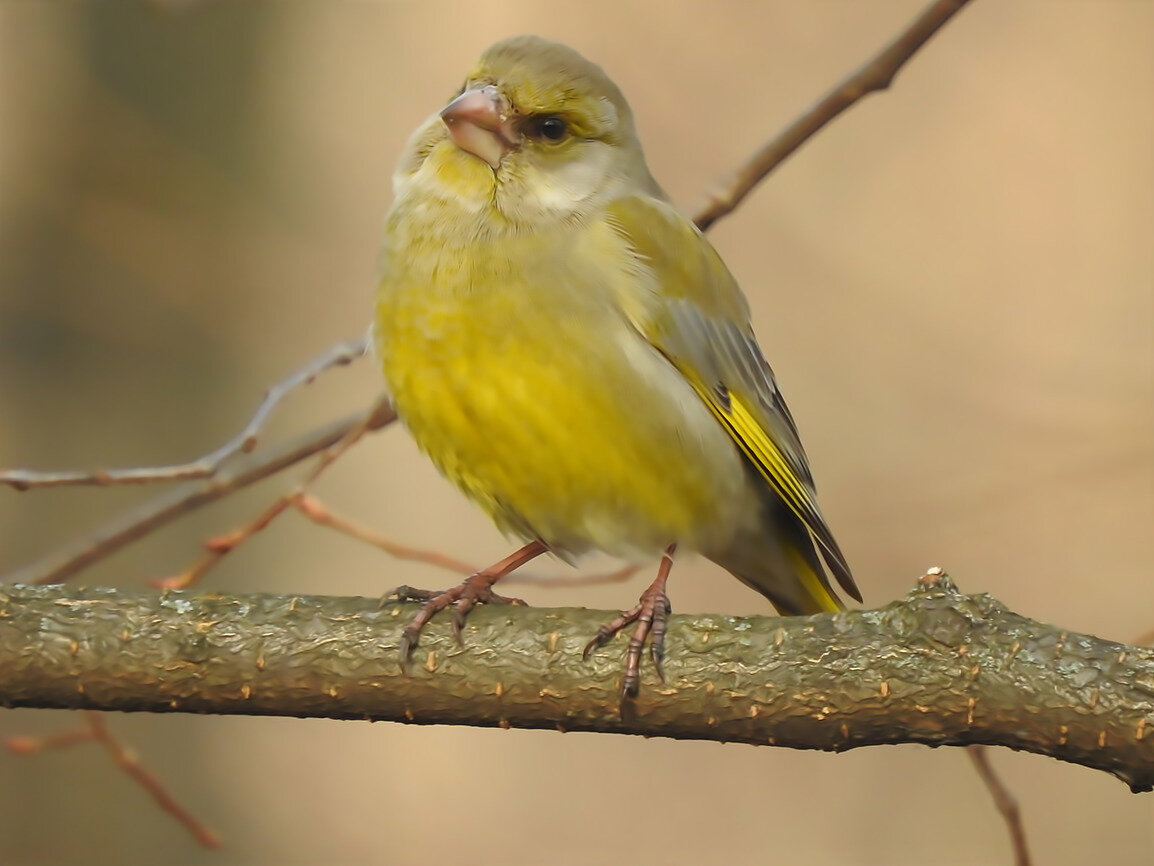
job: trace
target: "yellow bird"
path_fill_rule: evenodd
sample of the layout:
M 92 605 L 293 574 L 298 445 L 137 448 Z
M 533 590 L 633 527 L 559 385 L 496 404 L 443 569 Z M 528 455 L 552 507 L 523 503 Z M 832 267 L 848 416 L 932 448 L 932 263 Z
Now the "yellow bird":
M 698 551 L 768 598 L 783 615 L 840 610 L 817 551 L 846 593 L 861 600 L 849 569 L 815 501 L 814 485 L 795 424 L 752 332 L 746 299 L 715 250 L 691 222 L 673 208 L 647 168 L 626 98 L 600 68 L 566 46 L 530 35 L 504 40 L 487 49 L 457 96 L 415 131 L 394 176 L 395 200 L 389 214 L 375 314 L 375 344 L 395 408 L 420 447 L 444 474 L 485 510 L 503 531 L 528 542 L 519 551 L 443 593 L 406 592 L 425 603 L 401 640 L 404 661 L 429 618 L 451 604 L 458 638 L 465 615 L 476 602 L 510 601 L 491 592 L 499 578 L 545 551 L 567 560 L 592 549 L 627 558 L 663 556 L 657 578 L 633 608 L 599 630 L 585 654 L 635 621 L 623 683 L 624 694 L 637 694 L 641 650 L 648 638 L 659 675 L 668 603 L 665 588 L 674 549 Z

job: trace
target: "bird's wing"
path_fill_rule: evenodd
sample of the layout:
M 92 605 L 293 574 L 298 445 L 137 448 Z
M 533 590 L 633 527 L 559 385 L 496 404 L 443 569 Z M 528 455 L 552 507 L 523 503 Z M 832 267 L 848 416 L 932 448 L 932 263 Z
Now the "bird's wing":
M 845 559 L 817 505 L 813 480 L 796 426 L 751 329 L 746 300 L 722 260 L 694 225 L 666 202 L 636 194 L 611 203 L 607 216 L 646 270 L 656 278 L 656 286 L 645 287 L 640 280 L 637 296 L 623 299 L 623 307 L 639 332 L 681 372 L 764 480 L 809 530 L 841 587 L 856 600 L 861 598 Z

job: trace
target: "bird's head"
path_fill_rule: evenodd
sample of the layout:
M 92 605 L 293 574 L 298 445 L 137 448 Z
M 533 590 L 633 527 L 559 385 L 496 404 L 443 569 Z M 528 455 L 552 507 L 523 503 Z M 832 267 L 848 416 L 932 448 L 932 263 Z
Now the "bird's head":
M 619 89 L 602 70 L 569 47 L 534 36 L 520 36 L 498 42 L 486 51 L 458 94 L 416 132 L 395 176 L 398 197 L 415 192 L 457 202 L 468 211 L 507 221 L 511 227 L 538 227 L 547 221 L 579 219 L 620 195 L 634 192 L 661 195 L 649 173 L 634 128 L 631 110 Z

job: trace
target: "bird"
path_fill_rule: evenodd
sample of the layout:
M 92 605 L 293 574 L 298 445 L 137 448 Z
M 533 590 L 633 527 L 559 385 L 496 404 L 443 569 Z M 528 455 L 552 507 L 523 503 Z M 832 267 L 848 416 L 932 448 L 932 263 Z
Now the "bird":
M 461 88 L 413 133 L 393 176 L 394 200 L 387 215 L 373 319 L 374 347 L 393 406 L 417 444 L 443 474 L 486 512 L 503 532 L 525 542 L 515 553 L 442 592 L 398 588 L 398 597 L 423 603 L 399 641 L 403 666 L 431 618 L 451 606 L 457 640 L 468 613 L 477 603 L 519 602 L 494 593 L 493 584 L 524 563 L 546 552 L 570 563 L 588 551 L 659 563 L 656 577 L 634 605 L 600 628 L 585 648 L 585 657 L 633 624 L 621 685 L 622 698 L 637 697 L 644 645 L 663 679 L 664 634 L 671 609 L 666 587 L 675 552 L 698 552 L 762 595 L 783 615 L 805 615 L 844 609 L 828 575 L 854 600 L 862 600 L 844 556 L 818 506 L 812 474 L 793 418 L 752 330 L 747 300 L 715 249 L 691 221 L 676 210 L 647 167 L 629 103 L 602 69 L 568 46 L 533 35 L 506 38 L 486 49 Z

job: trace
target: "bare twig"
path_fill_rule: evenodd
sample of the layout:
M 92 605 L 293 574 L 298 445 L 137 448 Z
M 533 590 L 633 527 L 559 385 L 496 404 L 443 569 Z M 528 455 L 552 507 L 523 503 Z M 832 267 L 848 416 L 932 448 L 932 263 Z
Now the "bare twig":
M 134 753 L 118 741 L 108 729 L 102 713 L 88 710 L 84 714 L 85 724 L 65 731 L 37 737 L 27 736 L 15 736 L 4 739 L 3 745 L 11 753 L 28 756 L 50 749 L 64 748 L 95 741 L 101 744 L 119 767 L 145 790 L 161 808 L 173 815 L 203 847 L 214 848 L 220 845 L 219 838 L 175 799 L 175 798 L 153 774 L 144 767 Z
M 242 528 L 224 536 L 219 536 L 206 543 L 206 553 L 198 562 L 181 574 L 154 582 L 158 588 L 171 589 L 185 589 L 197 582 L 203 575 L 234 549 L 270 524 L 290 507 L 295 499 L 304 493 L 315 480 L 367 432 L 376 427 L 377 420 L 381 415 L 392 411 L 387 398 L 382 397 L 357 423 L 348 428 L 340 438 L 323 450 L 317 462 L 289 493 L 280 496 L 253 520 Z
M 320 526 L 328 528 L 375 547 L 400 560 L 425 563 L 461 575 L 469 575 L 478 571 L 479 567 L 439 552 L 400 544 L 380 534 L 370 527 L 334 513 L 330 508 L 314 496 L 298 495 L 291 503 L 303 516 Z M 546 576 L 518 570 L 503 579 L 507 584 L 515 582 L 537 584 L 552 587 L 565 587 L 625 581 L 642 567 L 637 564 L 630 564 L 611 572 L 569 576 Z
M 832 90 L 809 110 L 761 148 L 726 179 L 718 184 L 708 195 L 707 204 L 695 215 L 695 222 L 704 231 L 721 218 L 731 213 L 766 176 L 820 129 L 852 105 L 870 93 L 888 88 L 897 72 L 929 38 L 970 0 L 936 0 L 878 54 Z
M 205 552 L 198 561 L 183 571 L 175 575 L 150 581 L 153 586 L 162 589 L 186 589 L 194 585 L 221 560 L 244 542 L 268 526 L 289 507 L 293 494 L 282 494 L 252 520 L 240 528 L 224 535 L 212 537 L 204 543 Z
M 157 805 L 183 825 L 202 847 L 215 848 L 221 845 L 219 837 L 208 828 L 178 801 L 164 786 L 140 761 L 134 753 L 119 742 L 108 730 L 102 713 L 88 710 L 85 714 L 94 738 L 101 744 L 120 768 L 149 794 Z
M 321 373 L 333 367 L 348 365 L 364 355 L 367 350 L 367 338 L 337 344 L 269 389 L 255 413 L 242 431 L 216 450 L 188 463 L 155 467 L 85 471 L 40 472 L 28 470 L 0 470 L 0 483 L 22 491 L 31 489 L 65 486 L 103 486 L 196 480 L 214 476 L 229 459 L 252 451 L 269 416 L 284 397 L 297 388 L 310 383 Z
M 339 532 L 356 540 L 373 546 L 398 559 L 428 564 L 461 575 L 469 575 L 479 570 L 477 566 L 438 552 L 412 547 L 394 542 L 367 526 L 336 514 L 317 498 L 313 496 L 299 496 L 292 503 L 302 515 L 317 525 Z
M 147 535 L 183 515 L 222 498 L 293 465 L 340 441 L 353 427 L 363 422 L 366 413 L 360 411 L 307 432 L 261 454 L 240 457 L 214 478 L 191 484 L 169 492 L 133 509 L 94 532 L 64 545 L 58 552 L 1 576 L 0 583 L 48 584 L 62 582 L 134 541 Z M 395 412 L 386 404 L 380 403 L 368 429 L 380 429 L 396 420 Z
M 1031 862 L 1024 828 L 1017 800 L 996 774 L 988 759 L 987 745 L 969 745 L 967 752 L 976 770 L 986 785 L 997 809 L 1004 819 L 1010 834 L 1015 860 L 1015 866 L 1030 866 Z
M 79 726 L 68 730 L 40 736 L 18 735 L 8 737 L 3 740 L 3 745 L 5 749 L 14 754 L 21 755 L 32 755 L 43 751 L 60 748 L 65 748 L 84 743 L 91 742 L 95 737 L 94 732 L 90 726 Z

